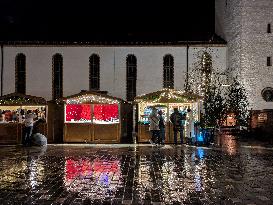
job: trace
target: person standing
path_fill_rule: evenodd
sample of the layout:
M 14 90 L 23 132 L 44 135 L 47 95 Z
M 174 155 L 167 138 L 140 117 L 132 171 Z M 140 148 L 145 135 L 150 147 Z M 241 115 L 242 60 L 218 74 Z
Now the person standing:
M 164 119 L 162 115 L 163 114 L 162 110 L 160 110 L 158 111 L 159 119 L 159 126 L 160 132 L 159 130 L 160 134 L 159 132 L 160 139 L 159 137 L 159 143 L 163 145 L 165 144 L 165 124 Z
M 149 129 L 151 133 L 151 135 L 152 135 L 150 140 L 148 141 L 152 144 L 154 144 L 158 142 L 159 132 L 159 117 L 157 116 L 157 112 L 156 108 L 152 108 L 152 111 L 149 117 L 149 120 L 150 124 Z
M 174 142 L 177 146 L 177 134 L 179 131 L 180 135 L 181 144 L 183 144 L 184 130 L 183 121 L 187 120 L 186 119 L 185 116 L 181 115 L 183 114 L 178 111 L 178 108 L 174 108 L 174 112 L 171 114 L 170 119 L 173 125 L 174 138 Z
M 28 110 L 26 115 L 25 116 L 24 125 L 26 126 L 24 127 L 23 144 L 25 146 L 30 146 L 31 144 L 31 138 L 33 127 L 34 122 L 34 118 L 36 118 L 36 115 L 31 112 L 33 111 L 29 110 Z

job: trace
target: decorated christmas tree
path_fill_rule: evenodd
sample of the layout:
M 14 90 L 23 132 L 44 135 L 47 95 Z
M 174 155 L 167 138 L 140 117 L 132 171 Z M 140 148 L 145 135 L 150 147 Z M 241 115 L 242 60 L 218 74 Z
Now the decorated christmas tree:
M 189 76 L 190 76 L 188 88 L 188 91 L 196 93 L 204 97 L 204 101 L 203 106 L 204 110 L 202 114 L 200 125 L 204 128 L 209 128 L 207 127 L 213 128 L 216 126 L 220 126 L 224 120 L 226 116 L 226 102 L 224 93 L 221 82 L 221 74 L 217 70 L 212 67 L 212 57 L 208 51 L 204 51 L 198 56 L 199 60 L 195 64 Z
M 246 91 L 243 85 L 239 82 L 238 78 L 233 78 L 230 86 L 228 89 L 227 103 L 228 107 L 228 111 L 229 113 L 233 113 L 235 115 L 236 123 L 237 126 L 248 126 L 249 113 L 248 109 L 249 103 L 247 99 Z

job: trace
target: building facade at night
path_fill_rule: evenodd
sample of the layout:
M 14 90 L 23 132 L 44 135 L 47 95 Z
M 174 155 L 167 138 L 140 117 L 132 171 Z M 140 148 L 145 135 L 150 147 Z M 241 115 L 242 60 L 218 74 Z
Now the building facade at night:
M 273 109 L 273 69 L 272 65 L 273 51 L 273 36 L 271 28 L 273 21 L 272 22 L 273 10 L 273 0 L 224 0 L 226 1 L 215 0 L 215 30 L 217 34 L 227 41 L 227 73 L 233 76 L 238 76 L 246 88 L 250 105 L 250 109 L 256 110 Z
M 48 45 L 36 43 L 18 43 L 14 42 L 3 45 L 2 53 L 3 55 L 3 95 L 17 91 L 25 94 L 44 97 L 46 100 L 50 100 L 74 94 L 84 90 L 97 90 L 108 91 L 108 94 L 126 100 L 131 101 L 135 96 L 159 90 L 165 87 L 180 89 L 184 89 L 187 70 L 190 72 L 194 65 L 199 59 L 199 55 L 206 51 L 210 52 L 212 59 L 212 66 L 223 73 L 226 71 L 226 44 L 223 40 L 214 43 L 208 42 L 191 42 L 188 44 L 184 42 L 168 44 L 162 45 L 158 43 L 149 43 L 141 44 L 141 42 L 131 44 L 109 45 L 90 44 L 86 43 L 78 44 L 60 44 Z
M 244 0 L 227 0 L 223 1 L 215 0 L 215 33 L 220 36 L 219 41 L 208 40 L 204 41 L 182 41 L 168 42 L 164 41 L 152 42 L 147 41 L 119 42 L 3 42 L 1 52 L 2 67 L 1 91 L 3 95 L 17 91 L 36 96 L 40 96 L 48 100 L 77 93 L 81 90 L 100 90 L 107 91 L 110 95 L 131 101 L 135 96 L 155 91 L 165 87 L 184 89 L 186 81 L 187 71 L 190 72 L 202 51 L 209 50 L 212 58 L 212 67 L 231 76 L 238 76 L 246 88 L 250 105 L 249 109 L 258 110 L 273 109 L 273 72 L 272 68 L 273 48 L 273 35 L 271 29 L 273 10 L 273 2 L 269 0 L 256 0 L 252 1 Z

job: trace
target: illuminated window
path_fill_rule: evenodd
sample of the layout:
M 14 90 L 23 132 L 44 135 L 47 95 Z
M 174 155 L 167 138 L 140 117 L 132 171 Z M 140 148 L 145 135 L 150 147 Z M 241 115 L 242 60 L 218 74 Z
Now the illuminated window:
M 271 57 L 267 57 L 267 66 L 272 66 L 272 62 Z
M 133 55 L 128 55 L 126 61 L 126 77 L 127 81 L 126 85 L 127 93 L 127 100 L 129 101 L 133 101 L 136 96 L 136 88 L 137 70 L 137 60 L 135 56 Z
M 55 54 L 52 59 L 53 71 L 53 75 L 52 73 L 53 78 L 52 87 L 52 94 L 53 100 L 63 97 L 63 58 L 61 54 Z
M 94 54 L 90 56 L 89 61 L 89 90 L 99 90 L 100 88 L 100 57 L 98 55 Z
M 21 53 L 17 55 L 15 61 L 15 91 L 18 93 L 26 94 L 26 56 L 23 54 Z
M 94 105 L 88 104 L 67 104 L 65 107 L 65 122 L 70 123 L 91 123 L 91 122 L 95 124 L 110 124 L 119 123 L 119 109 L 118 104 L 92 104 Z
M 69 104 L 65 106 L 67 107 L 66 108 L 65 112 L 66 116 L 65 115 L 66 122 L 91 122 L 91 105 L 87 104 Z
M 271 33 L 271 25 L 270 22 L 267 26 L 267 33 Z
M 118 105 L 116 104 L 95 104 L 94 107 L 94 111 L 93 122 L 96 124 L 106 124 L 119 123 L 119 112 Z
M 174 60 L 173 56 L 169 55 L 165 55 L 163 59 L 163 88 L 174 88 Z

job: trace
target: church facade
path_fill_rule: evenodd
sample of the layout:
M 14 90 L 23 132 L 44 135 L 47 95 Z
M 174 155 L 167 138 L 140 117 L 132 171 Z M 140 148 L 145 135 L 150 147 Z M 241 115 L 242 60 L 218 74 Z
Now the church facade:
M 135 96 L 158 90 L 167 87 L 179 89 L 184 89 L 187 75 L 194 66 L 201 52 L 209 50 L 212 60 L 212 67 L 229 76 L 238 76 L 246 89 L 250 104 L 249 109 L 258 110 L 273 109 L 273 68 L 272 64 L 273 52 L 273 39 L 272 28 L 273 4 L 272 0 L 215 0 L 215 33 L 224 40 L 216 42 L 210 40 L 197 42 L 143 42 L 139 41 L 129 42 L 69 42 L 2 42 L 1 49 L 1 95 L 17 91 L 32 95 L 43 97 L 48 100 L 77 93 L 82 90 L 88 90 L 93 89 L 107 91 L 109 95 L 115 96 L 130 101 Z
M 62 97 L 78 93 L 82 90 L 98 90 L 107 91 L 109 95 L 121 98 L 125 100 L 132 101 L 135 96 L 159 90 L 165 87 L 180 89 L 184 89 L 186 81 L 187 72 L 190 72 L 202 53 L 207 50 L 212 58 L 212 67 L 219 69 L 222 73 L 226 73 L 226 59 L 227 51 L 226 44 L 222 42 L 213 43 L 209 42 L 172 43 L 171 45 L 151 43 L 138 45 L 136 43 L 120 45 L 103 45 L 83 43 L 65 44 L 58 43 L 56 44 L 22 43 L 14 42 L 12 43 L 4 44 L 2 48 L 3 73 L 2 90 L 3 95 L 17 91 L 25 94 L 43 97 L 47 100 L 51 100 Z

